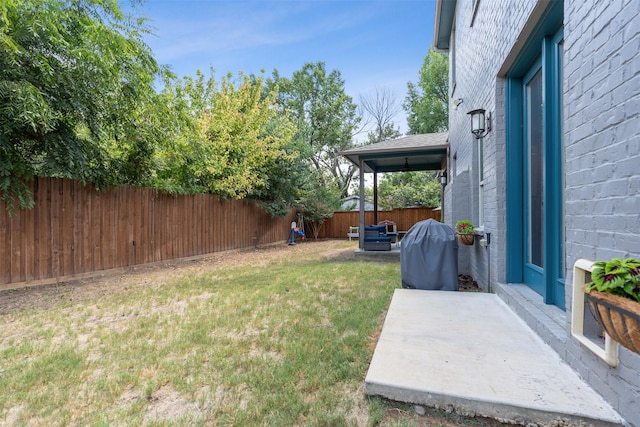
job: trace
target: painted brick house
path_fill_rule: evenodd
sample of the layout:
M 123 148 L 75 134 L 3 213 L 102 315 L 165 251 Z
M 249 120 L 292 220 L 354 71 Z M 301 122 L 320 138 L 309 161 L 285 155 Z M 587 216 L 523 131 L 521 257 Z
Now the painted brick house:
M 450 75 L 449 150 L 447 157 L 448 182 L 444 192 L 445 222 L 452 226 L 460 219 L 471 219 L 482 234 L 491 236 L 490 244 L 461 247 L 459 254 L 459 272 L 471 274 L 483 287 L 491 286 L 542 338 L 631 424 L 640 426 L 640 356 L 620 346 L 615 367 L 572 335 L 573 267 L 577 259 L 600 260 L 616 257 L 640 257 L 640 0 L 437 0 L 434 48 L 449 54 Z M 471 133 L 470 110 L 485 109 L 486 124 L 480 138 Z

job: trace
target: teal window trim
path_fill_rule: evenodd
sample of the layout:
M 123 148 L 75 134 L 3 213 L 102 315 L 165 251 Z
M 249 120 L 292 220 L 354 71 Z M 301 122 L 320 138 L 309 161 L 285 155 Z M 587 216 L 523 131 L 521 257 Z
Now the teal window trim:
M 525 279 L 524 274 L 525 246 L 523 241 L 525 224 L 524 207 L 524 141 L 523 129 L 524 101 L 524 78 L 534 65 L 536 60 L 542 61 L 544 87 L 543 92 L 544 103 L 551 108 L 545 108 L 544 116 L 545 130 L 544 141 L 554 141 L 553 144 L 562 144 L 562 125 L 556 118 L 562 116 L 562 81 L 561 44 L 563 40 L 562 22 L 564 5 L 563 1 L 553 1 L 506 76 L 505 83 L 505 125 L 506 149 L 506 279 L 508 283 L 523 283 Z M 553 223 L 547 223 L 545 227 L 545 242 L 551 242 L 550 237 L 561 243 L 550 250 L 545 250 L 545 284 L 544 301 L 565 310 L 564 281 L 564 255 L 562 247 L 564 235 L 556 230 L 563 230 L 563 214 L 556 215 L 563 207 L 562 192 L 554 190 L 545 205 L 545 218 L 554 218 Z M 545 159 L 548 172 L 545 177 L 552 182 L 561 183 L 563 178 L 563 151 L 561 146 L 559 150 L 545 150 L 554 152 L 550 159 Z M 561 184 L 555 188 L 564 188 Z
M 524 224 L 521 208 L 523 204 L 523 177 L 521 172 L 523 168 L 523 142 L 520 119 L 523 115 L 522 80 L 517 78 L 509 78 L 506 82 L 505 92 L 506 96 L 506 111 L 510 113 L 506 115 L 506 124 L 505 134 L 507 142 L 506 147 L 506 207 L 506 279 L 508 283 L 522 283 L 524 279 L 523 272 L 524 247 L 522 243 L 522 232 Z
M 547 197 L 545 208 L 545 217 L 549 219 L 545 233 L 545 240 L 550 243 L 545 253 L 545 264 L 548 270 L 546 274 L 554 280 L 547 280 L 544 298 L 545 303 L 556 305 L 564 309 L 565 305 L 564 284 L 564 267 L 562 246 L 565 233 L 561 232 L 564 228 L 563 213 L 558 216 L 557 212 L 563 212 L 563 167 L 562 120 L 557 120 L 562 117 L 562 75 L 561 50 L 560 46 L 563 40 L 563 32 L 562 28 L 552 36 L 545 37 L 543 41 L 542 58 L 545 76 L 544 103 L 549 106 L 545 110 L 545 139 L 547 147 L 558 144 L 560 149 L 549 149 L 546 156 L 547 170 L 546 175 L 550 181 L 559 184 L 548 187 L 554 189 Z
M 564 104 L 563 87 L 564 77 L 564 64 L 562 60 L 564 53 L 564 31 L 562 26 L 553 38 L 555 55 L 556 60 L 553 67 L 557 67 L 557 76 L 561 76 L 558 82 L 558 91 L 560 98 L 558 103 L 559 113 L 563 119 L 560 124 L 558 129 L 559 135 L 559 140 L 562 144 L 562 149 L 558 160 L 557 171 L 561 171 L 565 162 L 564 140 L 563 136 L 564 128 L 563 126 L 564 120 L 563 108 Z M 561 273 L 557 281 L 559 286 L 555 289 L 562 289 L 561 295 L 557 295 L 557 300 L 561 302 L 561 307 L 566 307 L 566 291 L 565 293 L 567 267 L 566 260 L 566 229 L 564 221 L 565 216 L 564 205 L 564 197 L 566 185 L 564 176 L 560 176 L 562 191 L 558 194 L 557 203 L 559 203 L 562 211 L 561 236 L 561 244 L 560 253 L 558 259 L 558 269 Z
M 555 0 L 549 2 L 549 6 L 542 17 L 539 24 L 533 32 L 511 68 L 507 74 L 508 78 L 514 77 L 518 78 L 525 74 L 530 67 L 533 59 L 540 55 L 541 43 L 543 38 L 547 35 L 556 33 L 563 26 L 564 5 L 564 1 L 559 1 Z

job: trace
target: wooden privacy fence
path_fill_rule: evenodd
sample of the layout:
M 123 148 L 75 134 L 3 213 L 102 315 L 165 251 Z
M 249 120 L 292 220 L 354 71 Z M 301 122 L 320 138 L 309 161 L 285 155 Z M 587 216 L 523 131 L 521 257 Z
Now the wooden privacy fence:
M 58 279 L 94 272 L 175 259 L 287 240 L 290 234 L 290 224 L 296 214 L 292 213 L 284 218 L 272 218 L 252 202 L 232 200 L 221 201 L 217 196 L 203 194 L 174 196 L 163 194 L 153 189 L 122 186 L 99 193 L 92 185 L 83 185 L 73 180 L 38 178 L 31 184 L 36 206 L 31 210 L 17 210 L 13 217 L 9 217 L 4 206 L 0 201 L 0 289 L 16 287 L 20 285 L 52 282 Z
M 441 219 L 441 211 L 428 208 L 406 208 L 387 211 L 378 211 L 378 222 L 385 220 L 389 220 L 396 223 L 398 231 L 406 231 L 417 222 L 431 218 L 440 221 Z M 335 212 L 333 217 L 327 220 L 322 226 L 319 233 L 319 237 L 328 238 L 346 238 L 350 226 L 359 226 L 359 211 L 350 211 L 348 212 Z M 369 225 L 373 224 L 373 211 L 365 211 L 365 224 Z

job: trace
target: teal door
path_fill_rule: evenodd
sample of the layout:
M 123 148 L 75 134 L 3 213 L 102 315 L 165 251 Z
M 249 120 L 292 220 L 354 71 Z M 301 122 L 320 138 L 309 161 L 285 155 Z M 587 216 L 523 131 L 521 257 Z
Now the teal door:
M 525 66 L 514 68 L 507 81 L 507 115 L 506 119 L 507 133 L 507 281 L 514 283 L 524 283 L 541 295 L 546 303 L 565 308 L 564 275 L 564 250 L 563 191 L 564 185 L 562 131 L 562 29 L 549 36 L 541 37 L 538 50 L 532 52 Z

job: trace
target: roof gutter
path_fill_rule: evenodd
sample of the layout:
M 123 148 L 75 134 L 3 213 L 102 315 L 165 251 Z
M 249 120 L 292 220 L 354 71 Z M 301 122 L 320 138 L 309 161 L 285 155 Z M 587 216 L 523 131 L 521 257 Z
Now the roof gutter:
M 433 50 L 437 52 L 449 52 L 449 44 L 452 31 L 456 8 L 457 0 L 436 0 L 436 9 L 434 25 Z

